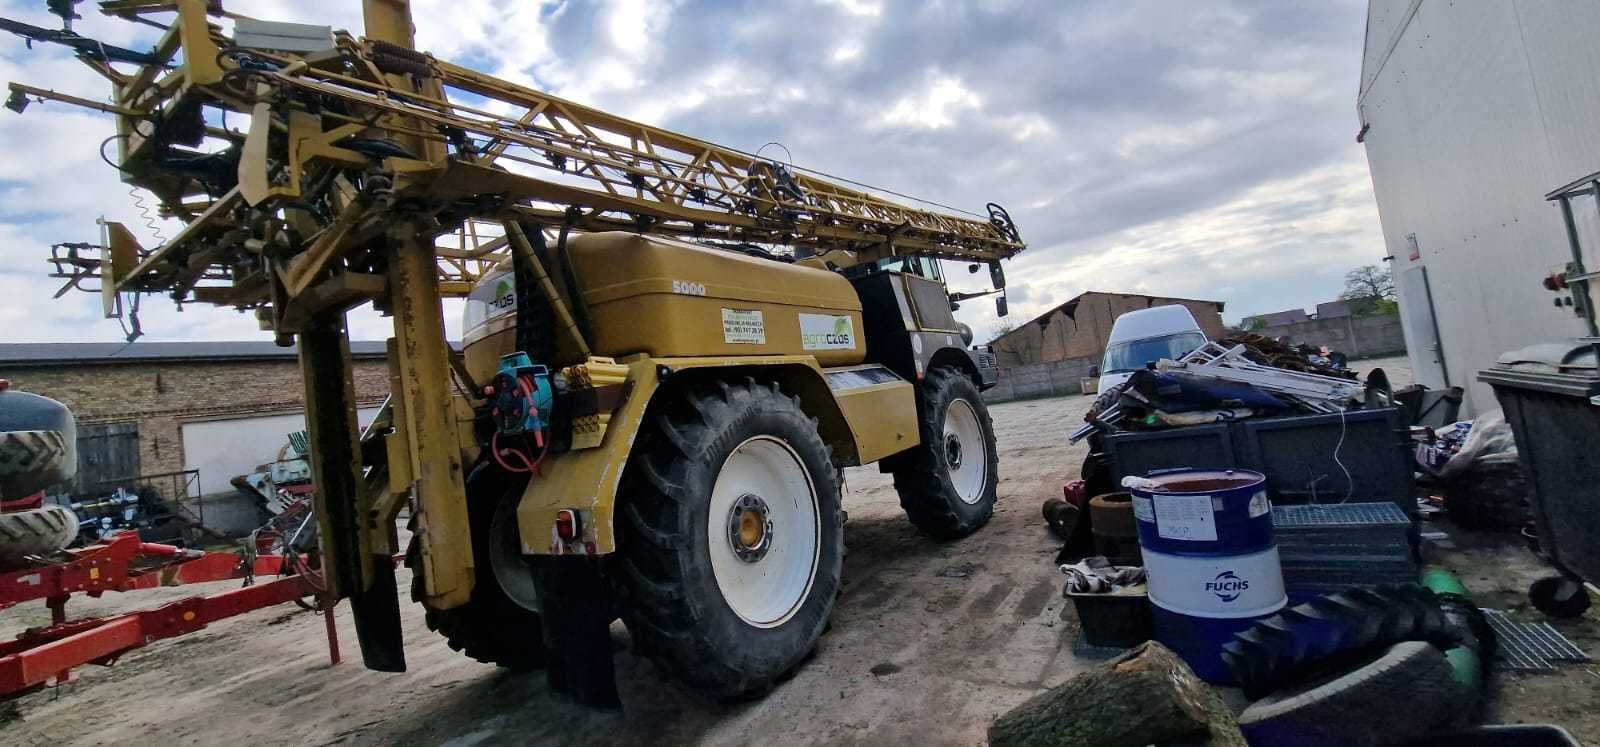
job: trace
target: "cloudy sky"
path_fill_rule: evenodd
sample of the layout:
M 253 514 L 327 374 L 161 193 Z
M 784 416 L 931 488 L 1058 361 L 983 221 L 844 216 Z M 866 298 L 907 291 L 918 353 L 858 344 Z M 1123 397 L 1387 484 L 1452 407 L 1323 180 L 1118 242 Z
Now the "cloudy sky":
M 1008 265 L 1012 317 L 1020 322 L 1088 289 L 1225 300 L 1229 322 L 1250 314 L 1311 305 L 1336 296 L 1348 268 L 1379 263 L 1384 251 L 1354 111 L 1365 15 L 1363 0 L 1284 2 L 1077 2 L 810 0 L 731 2 L 413 0 L 419 46 L 445 58 L 643 121 L 749 151 L 775 140 L 789 148 L 795 163 L 978 212 L 991 200 L 1008 207 L 1030 249 Z M 95 217 L 126 221 L 150 247 L 156 242 L 97 146 L 114 131 L 110 117 L 46 103 L 0 119 L 0 341 L 118 341 L 119 322 L 100 318 L 98 297 L 79 293 L 52 300 L 57 284 L 44 275 L 51 242 L 96 240 Z M 0 36 L 0 77 L 103 100 L 106 86 L 61 50 Z M 148 299 L 142 313 L 147 339 L 266 339 L 252 319 L 233 311 Z M 359 2 L 331 14 L 310 2 L 230 2 L 229 10 L 266 19 L 321 23 L 360 32 Z M 78 31 L 114 43 L 145 47 L 151 38 L 136 27 L 100 17 L 85 2 Z M 37 0 L 0 0 L 0 15 L 45 26 L 58 25 Z M 984 340 L 996 324 L 989 304 L 975 300 L 960 312 Z M 386 322 L 365 311 L 351 321 L 356 338 L 387 337 Z

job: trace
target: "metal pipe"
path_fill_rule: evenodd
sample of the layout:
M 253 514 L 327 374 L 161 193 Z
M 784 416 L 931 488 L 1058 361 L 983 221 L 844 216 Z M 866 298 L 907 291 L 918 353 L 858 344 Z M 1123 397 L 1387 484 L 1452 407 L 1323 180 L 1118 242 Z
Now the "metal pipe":
M 1571 195 L 1563 194 L 1558 199 L 1569 242 L 1572 259 L 1570 274 L 1576 276 L 1585 274 L 1582 249 L 1570 202 Z M 1600 329 L 1597 324 L 1590 291 L 1590 281 L 1586 280 L 1571 281 L 1582 284 L 1582 297 L 1578 299 L 1580 308 L 1579 312 L 1583 318 L 1590 336 L 1600 336 Z M 1600 192 L 1596 192 L 1597 204 L 1600 204 Z M 1576 299 L 1578 295 L 1575 289 L 1573 295 Z
M 521 227 L 516 221 L 508 220 L 503 222 L 507 237 L 517 255 L 527 263 L 549 302 L 560 326 L 570 337 L 582 356 L 589 357 L 590 348 L 575 319 L 562 297 L 558 294 L 554 284 Z M 580 289 L 572 288 L 574 294 L 581 293 Z

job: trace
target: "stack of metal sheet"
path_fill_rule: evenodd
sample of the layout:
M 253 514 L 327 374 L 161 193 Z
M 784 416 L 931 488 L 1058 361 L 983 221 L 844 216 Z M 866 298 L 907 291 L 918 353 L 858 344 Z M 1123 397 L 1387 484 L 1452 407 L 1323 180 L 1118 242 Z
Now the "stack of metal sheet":
M 1416 583 L 1418 568 L 1414 552 L 1412 523 L 1402 510 L 1391 502 L 1275 506 L 1273 510 L 1274 530 L 1286 587 L 1292 601 L 1357 587 L 1366 587 L 1391 583 Z
M 1253 362 L 1245 356 L 1246 347 L 1242 344 L 1226 348 L 1214 342 L 1209 342 L 1173 364 L 1161 363 L 1157 369 L 1164 371 L 1183 371 L 1200 376 L 1252 385 L 1258 389 L 1296 402 L 1315 412 L 1337 412 L 1348 408 L 1350 404 L 1363 398 L 1365 387 L 1360 381 L 1282 369 Z

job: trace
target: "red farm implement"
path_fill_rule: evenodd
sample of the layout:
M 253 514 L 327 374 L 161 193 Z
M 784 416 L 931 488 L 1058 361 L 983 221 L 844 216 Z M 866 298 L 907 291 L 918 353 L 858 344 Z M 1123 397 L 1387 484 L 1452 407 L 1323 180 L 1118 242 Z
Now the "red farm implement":
M 134 532 L 124 532 L 85 547 L 62 552 L 62 560 L 0 574 L 0 610 L 28 601 L 44 600 L 51 611 L 51 625 L 26 630 L 11 641 L 0 642 L 0 700 L 37 689 L 52 680 L 65 681 L 71 669 L 85 664 L 112 665 L 122 654 L 160 640 L 193 632 L 219 620 L 256 610 L 318 595 L 323 589 L 316 574 L 295 572 L 307 570 L 302 563 L 285 560 L 285 556 L 222 552 L 205 552 L 142 542 Z M 108 591 L 122 592 L 240 578 L 244 586 L 214 594 L 190 596 L 150 609 L 107 616 L 67 620 L 65 605 L 74 592 L 96 597 Z M 323 607 L 333 663 L 339 660 L 331 607 Z

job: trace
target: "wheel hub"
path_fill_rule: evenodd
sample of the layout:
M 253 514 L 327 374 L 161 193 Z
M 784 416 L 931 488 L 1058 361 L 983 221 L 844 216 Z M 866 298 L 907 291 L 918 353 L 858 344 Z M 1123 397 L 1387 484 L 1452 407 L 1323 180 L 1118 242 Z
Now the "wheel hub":
M 795 450 L 779 437 L 758 434 L 741 443 L 726 457 L 712 487 L 704 537 L 717 587 L 728 608 L 749 626 L 775 629 L 789 620 L 809 598 L 820 560 L 821 527 L 818 497 L 805 465 Z
M 976 408 L 964 399 L 955 399 L 948 406 L 945 414 L 942 445 L 951 486 L 960 500 L 967 504 L 975 504 L 982 499 L 988 478 L 989 462 L 992 457 L 992 446 L 986 438 Z M 973 460 L 965 459 L 967 447 L 973 449 Z
M 772 545 L 774 526 L 769 508 L 765 500 L 756 495 L 747 493 L 740 496 L 730 508 L 728 519 L 728 539 L 735 556 L 744 563 L 756 563 L 766 556 Z

